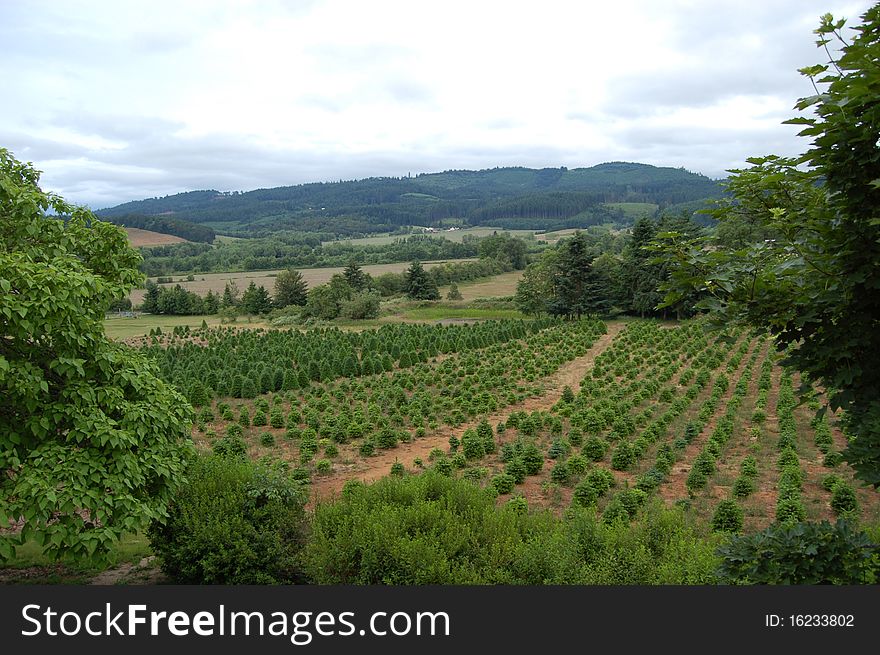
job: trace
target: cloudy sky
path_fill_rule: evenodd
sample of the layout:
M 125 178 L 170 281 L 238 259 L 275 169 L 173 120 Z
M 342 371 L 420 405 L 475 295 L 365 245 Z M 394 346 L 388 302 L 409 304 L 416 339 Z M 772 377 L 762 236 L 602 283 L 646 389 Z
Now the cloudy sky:
M 241 190 L 309 182 L 506 165 L 582 167 L 616 159 L 687 168 L 717 178 L 752 155 L 801 153 L 806 144 L 783 120 L 793 115 L 793 103 L 813 90 L 795 69 L 826 60 L 814 44 L 819 15 L 829 12 L 854 24 L 871 2 L 837 0 L 562 0 L 520 1 L 314 0 L 98 2 L 0 0 L 0 145 L 44 171 L 43 186 L 93 208 L 196 189 Z

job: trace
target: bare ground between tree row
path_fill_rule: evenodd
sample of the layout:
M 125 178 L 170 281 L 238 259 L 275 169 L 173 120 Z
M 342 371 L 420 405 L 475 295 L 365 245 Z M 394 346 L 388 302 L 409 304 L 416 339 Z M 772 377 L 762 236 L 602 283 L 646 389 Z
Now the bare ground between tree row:
M 465 430 L 476 427 L 479 421 L 472 421 L 456 427 L 438 430 L 433 434 L 409 443 L 404 443 L 357 464 L 354 468 L 336 472 L 330 475 L 313 479 L 311 506 L 317 501 L 331 498 L 340 493 L 346 482 L 354 479 L 366 482 L 372 482 L 390 473 L 391 466 L 398 460 L 408 466 L 416 457 L 426 460 L 431 451 L 437 448 L 447 449 L 450 436 L 461 437 Z M 548 390 L 543 396 L 530 398 L 504 408 L 485 417 L 492 424 L 503 421 L 514 412 L 543 410 L 550 409 L 560 398 L 565 386 L 570 386 L 576 393 L 586 372 L 597 356 L 607 348 L 624 327 L 626 323 L 619 321 L 607 322 L 607 333 L 599 337 L 587 353 L 565 364 L 554 374 L 543 380 Z

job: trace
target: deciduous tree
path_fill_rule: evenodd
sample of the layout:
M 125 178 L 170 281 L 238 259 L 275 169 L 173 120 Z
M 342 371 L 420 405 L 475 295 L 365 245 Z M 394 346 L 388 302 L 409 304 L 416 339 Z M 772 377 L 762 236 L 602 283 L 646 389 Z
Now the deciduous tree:
M 103 328 L 104 313 L 112 301 L 124 297 L 141 281 L 138 253 L 129 247 L 123 229 L 96 219 L 87 209 L 70 205 L 58 196 L 39 189 L 39 173 L 29 164 L 18 162 L 6 149 L 0 149 L 0 525 L 23 519 L 21 534 L 0 536 L 0 559 L 14 555 L 14 544 L 33 538 L 49 554 L 85 558 L 101 556 L 124 533 L 138 529 L 151 519 L 163 519 L 192 446 L 188 439 L 193 411 L 184 397 L 158 378 L 157 366 L 140 353 L 106 338 Z

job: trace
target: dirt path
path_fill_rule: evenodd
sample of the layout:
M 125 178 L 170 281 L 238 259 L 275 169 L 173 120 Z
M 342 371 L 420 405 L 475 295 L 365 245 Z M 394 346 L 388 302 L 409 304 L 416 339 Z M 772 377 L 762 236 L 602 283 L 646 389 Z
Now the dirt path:
M 333 497 L 341 491 L 345 483 L 351 479 L 372 482 L 390 473 L 391 466 L 398 461 L 409 467 L 416 457 L 426 461 L 431 451 L 436 448 L 447 450 L 450 436 L 454 435 L 460 438 L 465 430 L 476 427 L 479 421 L 471 421 L 455 428 L 447 427 L 423 438 L 407 443 L 402 443 L 393 449 L 382 451 L 377 455 L 358 463 L 357 468 L 338 472 L 328 476 L 313 478 L 311 506 L 317 501 Z M 564 387 L 569 385 L 576 394 L 580 387 L 580 382 L 597 356 L 606 349 L 625 326 L 626 322 L 612 321 L 607 323 L 607 333 L 599 337 L 586 354 L 565 364 L 554 374 L 543 380 L 548 390 L 543 396 L 526 399 L 522 402 L 510 405 L 485 417 L 493 425 L 506 419 L 512 412 L 550 409 L 560 398 Z

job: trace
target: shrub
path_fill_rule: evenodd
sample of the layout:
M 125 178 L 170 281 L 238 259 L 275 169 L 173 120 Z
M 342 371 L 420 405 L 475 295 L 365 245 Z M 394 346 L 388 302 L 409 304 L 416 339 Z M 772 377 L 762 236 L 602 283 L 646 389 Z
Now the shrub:
M 756 459 L 750 455 L 743 459 L 740 468 L 741 475 L 751 478 L 756 478 L 758 474 L 757 464 Z
M 451 453 L 455 453 L 459 447 L 461 442 L 455 435 L 451 435 L 448 441 L 450 450 L 448 451 Z
M 847 520 L 839 520 L 834 526 L 826 521 L 818 523 L 799 523 L 792 525 L 774 525 L 759 533 L 733 537 L 717 551 L 722 560 L 717 572 L 718 580 L 725 584 L 811 584 L 856 584 L 875 583 L 878 572 L 877 545 L 872 542 L 866 533 L 857 531 Z
M 468 460 L 482 458 L 485 453 L 483 441 L 474 429 L 468 429 L 463 433 L 461 440 L 462 452 Z
M 777 468 L 780 470 L 788 466 L 799 466 L 799 460 L 796 451 L 792 448 L 786 448 L 781 453 L 777 461 Z
M 515 457 L 508 462 L 505 467 L 505 472 L 513 477 L 517 484 L 522 484 L 525 480 L 528 474 L 528 471 L 524 462 L 521 458 Z
M 580 475 L 585 473 L 589 466 L 589 461 L 582 455 L 577 455 L 577 454 L 570 457 L 567 462 L 569 472 L 573 475 Z
M 267 432 L 262 432 L 259 437 L 260 444 L 265 447 L 271 447 L 275 445 L 275 438 L 271 433 Z
M 395 461 L 392 465 L 389 473 L 393 476 L 403 476 L 405 473 L 405 468 L 403 464 L 399 461 Z
M 285 422 L 283 412 L 281 407 L 277 406 L 271 411 L 270 418 L 270 425 L 274 428 L 278 429 L 284 427 Z
M 494 476 L 491 481 L 491 484 L 499 494 L 506 494 L 511 492 L 515 486 L 516 482 L 513 476 L 506 473 L 501 473 Z
M 262 408 L 258 408 L 255 413 L 252 422 L 253 425 L 259 427 L 266 426 L 268 423 L 267 417 L 265 412 Z
M 788 524 L 792 524 L 804 521 L 806 514 L 804 507 L 799 497 L 795 498 L 789 497 L 778 499 L 776 510 L 776 519 L 779 523 Z
M 754 492 L 754 483 L 752 478 L 741 475 L 734 483 L 732 491 L 733 495 L 738 498 L 746 498 Z
M 454 469 L 452 463 L 449 458 L 448 460 L 445 456 L 435 462 L 432 469 L 444 476 L 448 477 L 452 475 Z
M 566 484 L 570 478 L 570 471 L 568 467 L 567 461 L 559 461 L 552 467 L 550 477 L 552 481 L 561 484 Z
M 306 496 L 301 484 L 280 469 L 246 460 L 232 460 L 210 456 L 196 458 L 189 467 L 186 484 L 176 494 L 164 523 L 154 522 L 148 531 L 151 546 L 160 558 L 162 569 L 175 583 L 194 584 L 272 584 L 302 581 L 299 557 L 303 543 L 304 507 Z
M 557 459 L 561 457 L 566 457 L 569 453 L 571 449 L 568 441 L 564 439 L 555 439 L 548 450 L 548 457 L 552 459 Z
M 612 455 L 611 462 L 612 469 L 622 471 L 628 470 L 635 460 L 635 455 L 629 442 L 621 441 L 615 449 Z
M 843 456 L 841 452 L 829 449 L 823 461 L 823 465 L 827 468 L 833 468 L 839 465 L 843 460 Z
M 824 476 L 821 482 L 821 486 L 828 492 L 833 492 L 834 488 L 838 483 L 842 481 L 841 477 L 835 474 L 829 474 Z
M 600 495 L 594 486 L 590 484 L 588 480 L 584 479 L 575 486 L 572 497 L 572 504 L 584 507 L 590 507 L 596 504 Z
M 726 499 L 719 502 L 713 515 L 712 522 L 712 528 L 714 532 L 738 533 L 742 530 L 743 522 L 743 510 L 736 501 L 730 499 Z
M 315 468 L 316 472 L 320 475 L 327 475 L 331 473 L 333 468 L 332 463 L 329 459 L 324 458 L 316 461 Z
M 843 516 L 849 514 L 857 514 L 859 510 L 859 503 L 855 492 L 851 486 L 842 481 L 834 486 L 832 495 L 831 504 L 832 509 L 837 516 Z

